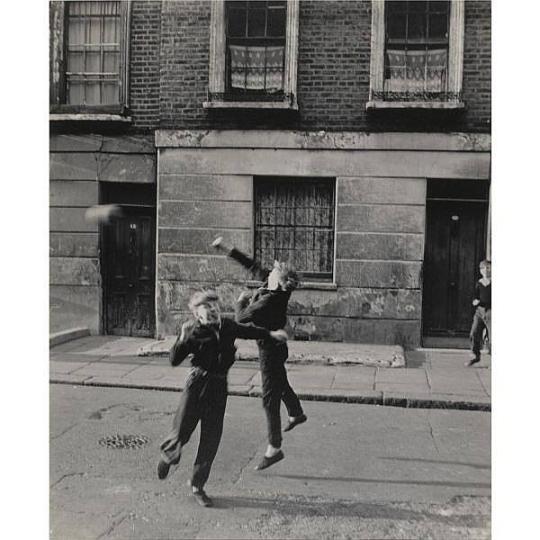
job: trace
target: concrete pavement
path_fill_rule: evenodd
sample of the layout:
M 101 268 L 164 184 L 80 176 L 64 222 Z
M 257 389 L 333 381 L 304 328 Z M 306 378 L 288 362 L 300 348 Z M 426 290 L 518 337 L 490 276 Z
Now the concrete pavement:
M 301 399 L 308 400 L 360 403 L 417 408 L 464 409 L 491 411 L 491 358 L 484 354 L 481 363 L 468 369 L 463 365 L 470 353 L 461 350 L 421 349 L 405 352 L 405 362 L 399 361 L 400 348 L 372 345 L 325 343 L 290 342 L 292 362 L 287 363 L 289 379 Z M 149 339 L 106 336 L 88 336 L 50 348 L 50 382 L 89 386 L 101 386 L 181 391 L 189 368 L 189 362 L 173 369 L 163 354 L 169 345 Z M 229 373 L 229 391 L 231 395 L 258 397 L 261 392 L 261 382 L 257 361 L 241 360 L 236 362 Z M 240 358 L 250 358 L 253 345 L 239 339 Z M 363 351 L 363 363 L 350 363 L 359 358 L 355 350 Z

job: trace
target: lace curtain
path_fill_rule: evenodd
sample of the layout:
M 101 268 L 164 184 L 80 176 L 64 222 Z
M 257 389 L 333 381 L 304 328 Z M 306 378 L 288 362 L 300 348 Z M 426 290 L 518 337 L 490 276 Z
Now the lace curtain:
M 437 49 L 417 51 L 407 50 L 389 50 L 387 52 L 387 78 L 385 82 L 385 90 L 391 92 L 446 92 L 448 53 L 447 49 Z
M 284 46 L 238 46 L 230 45 L 231 67 L 231 85 L 233 89 L 252 90 L 260 90 L 268 92 L 275 92 L 283 90 L 284 60 Z

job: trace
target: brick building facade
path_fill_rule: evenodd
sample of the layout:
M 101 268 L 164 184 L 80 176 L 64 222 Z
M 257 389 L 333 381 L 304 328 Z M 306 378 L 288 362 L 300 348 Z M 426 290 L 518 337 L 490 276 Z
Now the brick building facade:
M 51 2 L 51 329 L 87 325 L 93 332 L 156 336 L 170 335 L 185 316 L 187 296 L 198 288 L 218 286 L 228 312 L 248 277 L 208 245 L 218 235 L 263 258 L 288 258 L 303 272 L 302 286 L 294 295 L 289 308 L 290 332 L 295 338 L 418 345 L 424 340 L 464 335 L 470 319 L 469 306 L 477 263 L 487 253 L 490 164 L 491 13 L 489 1 L 394 3 L 380 0 L 342 1 L 237 2 L 181 0 L 121 2 L 121 11 L 80 13 L 74 2 Z M 92 37 L 92 23 L 98 20 L 103 35 L 110 31 L 119 44 L 97 43 L 110 64 L 120 66 L 113 82 L 104 59 L 98 76 L 89 67 L 94 49 L 77 37 L 83 23 Z M 85 208 L 100 201 L 122 203 L 127 215 L 123 225 L 100 227 L 84 222 Z M 82 56 L 87 59 L 81 71 L 69 70 Z M 264 64 L 247 64 L 263 51 Z M 270 51 L 280 59 L 272 72 Z M 414 61 L 422 67 L 413 81 Z M 407 34 L 402 34 L 400 22 L 407 19 Z M 275 89 L 269 82 L 277 75 L 280 82 Z

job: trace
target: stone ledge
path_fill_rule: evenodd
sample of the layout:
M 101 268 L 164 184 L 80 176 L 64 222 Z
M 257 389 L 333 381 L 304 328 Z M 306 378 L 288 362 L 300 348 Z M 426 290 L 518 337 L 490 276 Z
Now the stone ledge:
M 334 343 L 310 341 L 288 341 L 289 355 L 288 364 L 346 365 L 361 365 L 377 367 L 405 367 L 404 349 L 398 345 L 381 345 L 346 343 Z M 169 336 L 164 339 L 152 342 L 139 348 L 137 356 L 167 356 L 176 338 L 175 336 Z M 243 361 L 255 361 L 259 358 L 256 342 L 244 340 L 237 340 L 237 359 Z
M 457 132 L 449 133 L 425 133 L 419 132 L 407 133 L 385 132 L 376 133 L 358 132 L 297 131 L 287 130 L 159 130 L 155 131 L 155 143 L 157 148 L 268 148 L 354 150 L 366 150 L 370 149 L 381 150 L 432 150 L 489 152 L 491 148 L 491 136 L 487 134 Z
M 70 329 L 50 334 L 49 347 L 52 347 L 90 335 L 90 330 L 85 327 Z

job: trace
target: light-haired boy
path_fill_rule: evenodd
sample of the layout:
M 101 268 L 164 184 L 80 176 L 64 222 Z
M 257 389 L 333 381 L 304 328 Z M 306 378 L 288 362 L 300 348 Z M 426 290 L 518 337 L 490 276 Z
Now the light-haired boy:
M 234 343 L 236 338 L 275 340 L 281 342 L 286 341 L 288 335 L 283 331 L 272 331 L 250 324 L 240 324 L 229 318 L 221 317 L 218 296 L 214 291 L 196 292 L 188 304 L 194 318 L 182 325 L 181 332 L 170 352 L 170 361 L 172 366 L 178 366 L 188 355 L 192 355 L 190 371 L 173 422 L 172 430 L 161 445 L 161 458 L 158 464 L 158 476 L 161 480 L 166 478 L 172 465 L 178 464 L 183 446 L 188 442 L 198 423 L 201 423 L 199 447 L 192 474 L 191 485 L 193 493 L 198 503 L 204 506 L 212 506 L 212 501 L 207 495 L 204 490 L 221 439 L 227 398 L 227 372 L 234 362 L 236 349 Z
M 476 308 L 470 333 L 473 357 L 464 364 L 468 367 L 480 362 L 480 357 L 481 353 L 484 329 L 487 333 L 490 354 L 491 352 L 491 341 L 492 337 L 491 332 L 491 261 L 487 260 L 482 260 L 479 265 L 481 277 L 476 284 L 475 291 L 475 297 L 472 303 Z

